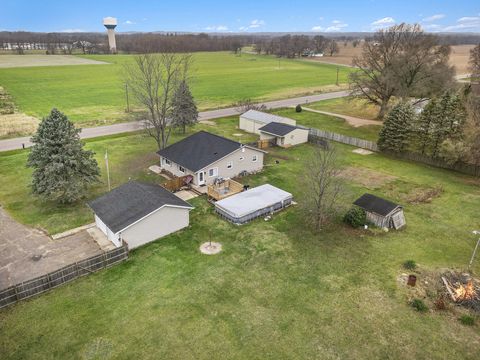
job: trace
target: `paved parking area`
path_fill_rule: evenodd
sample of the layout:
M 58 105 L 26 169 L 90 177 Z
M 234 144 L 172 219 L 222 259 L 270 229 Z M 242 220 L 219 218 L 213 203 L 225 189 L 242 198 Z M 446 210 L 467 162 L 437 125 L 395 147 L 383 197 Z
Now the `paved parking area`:
M 0 207 L 0 289 L 7 287 L 20 282 L 28 280 L 55 270 L 71 263 L 102 253 L 102 251 L 91 235 L 86 230 L 60 239 L 54 240 L 40 231 L 26 226 L 17 222 L 13 219 Z

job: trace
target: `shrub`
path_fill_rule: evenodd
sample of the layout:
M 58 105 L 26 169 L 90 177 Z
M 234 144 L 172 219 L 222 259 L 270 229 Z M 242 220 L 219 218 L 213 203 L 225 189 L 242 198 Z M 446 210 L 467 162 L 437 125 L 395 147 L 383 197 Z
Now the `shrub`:
M 350 225 L 355 228 L 362 226 L 366 223 L 366 214 L 364 210 L 358 207 L 352 207 L 352 208 L 348 210 L 343 219 L 344 222 Z
M 428 306 L 420 299 L 413 299 L 411 303 L 411 306 L 416 310 L 419 312 L 424 312 L 428 311 Z
M 298 113 L 302 112 L 302 108 L 300 104 L 298 104 L 295 109 L 296 112 Z
M 475 322 L 474 318 L 472 316 L 466 315 L 462 315 L 459 319 L 460 322 L 464 325 L 469 326 L 473 326 Z
M 408 270 L 412 270 L 416 269 L 417 266 L 415 261 L 413 260 L 408 260 L 403 263 L 403 267 Z

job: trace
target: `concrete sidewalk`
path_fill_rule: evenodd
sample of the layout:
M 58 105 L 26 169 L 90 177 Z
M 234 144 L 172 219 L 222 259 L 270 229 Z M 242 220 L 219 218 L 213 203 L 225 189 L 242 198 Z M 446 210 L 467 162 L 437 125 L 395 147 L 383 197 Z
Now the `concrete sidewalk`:
M 143 123 L 139 121 L 134 122 L 130 122 L 90 128 L 84 128 L 80 134 L 81 139 L 85 139 L 103 136 L 137 131 L 143 129 Z M 349 91 L 340 91 L 287 99 L 265 102 L 266 107 L 272 109 L 286 107 L 330 99 L 348 96 Z M 199 112 L 199 120 L 206 120 L 239 115 L 239 111 L 235 107 Z M 2 140 L 0 140 L 0 152 L 18 149 L 31 146 L 30 137 L 24 137 Z

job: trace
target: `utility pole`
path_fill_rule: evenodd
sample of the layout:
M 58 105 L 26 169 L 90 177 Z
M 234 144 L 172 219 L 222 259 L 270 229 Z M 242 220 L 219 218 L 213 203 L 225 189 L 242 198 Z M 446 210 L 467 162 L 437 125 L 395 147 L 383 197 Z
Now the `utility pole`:
M 125 83 L 126 99 L 127 108 L 126 111 L 128 113 L 130 112 L 129 103 L 128 85 L 128 83 Z
M 469 271 L 473 262 L 478 248 L 480 243 L 480 236 L 477 242 L 471 257 L 470 262 L 468 267 Z M 473 231 L 473 234 L 478 235 L 480 235 L 480 231 Z
M 107 176 L 108 186 L 108 190 L 111 191 L 110 175 L 109 170 L 108 156 L 108 152 L 106 148 L 105 155 L 105 161 Z

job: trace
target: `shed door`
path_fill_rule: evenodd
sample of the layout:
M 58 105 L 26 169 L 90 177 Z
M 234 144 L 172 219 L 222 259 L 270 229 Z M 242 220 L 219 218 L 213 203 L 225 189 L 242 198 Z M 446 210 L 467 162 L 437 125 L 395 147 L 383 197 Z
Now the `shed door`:
M 405 219 L 403 211 L 398 211 L 398 212 L 392 215 L 392 219 L 394 228 L 397 229 L 398 229 L 404 226 L 405 224 Z

